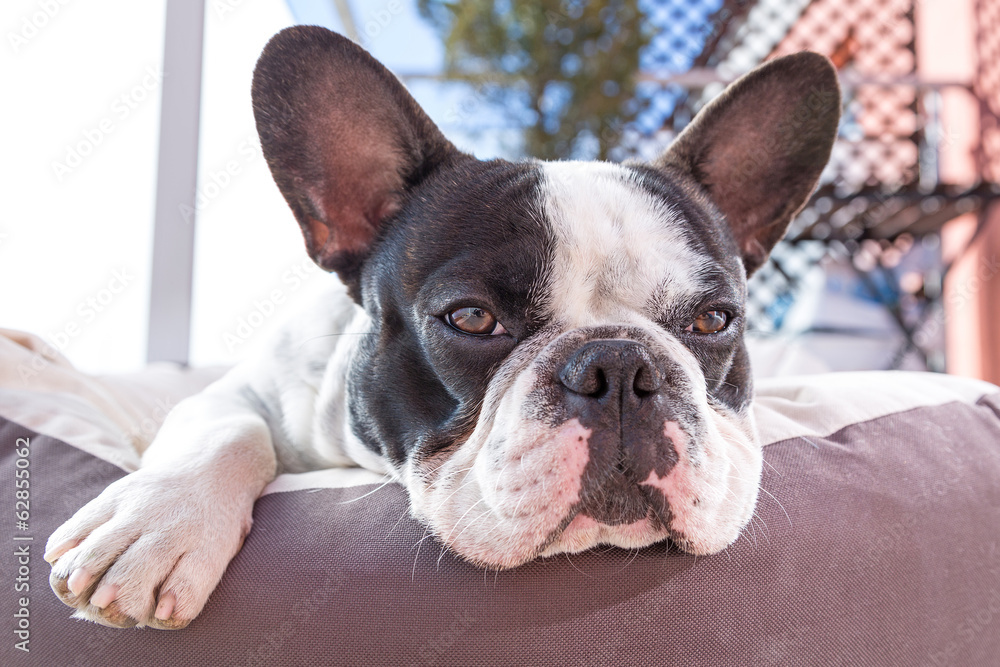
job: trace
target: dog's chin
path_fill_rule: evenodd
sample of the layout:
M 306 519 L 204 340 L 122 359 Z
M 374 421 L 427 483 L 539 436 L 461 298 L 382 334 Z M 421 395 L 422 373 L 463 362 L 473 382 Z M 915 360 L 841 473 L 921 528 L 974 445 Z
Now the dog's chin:
M 629 524 L 610 525 L 602 523 L 584 514 L 578 514 L 568 524 L 566 528 L 552 544 L 540 551 L 539 556 L 546 557 L 566 553 L 579 553 L 595 547 L 605 545 L 631 550 L 641 548 L 668 541 L 681 552 L 701 556 L 718 553 L 734 542 L 742 532 L 742 526 L 735 531 L 721 532 L 705 536 L 697 536 L 693 539 L 683 534 L 662 527 L 662 522 L 652 516 Z
M 509 554 L 504 554 L 494 562 L 483 560 L 481 555 L 475 561 L 484 567 L 507 568 L 521 565 L 537 557 L 549 557 L 561 554 L 576 554 L 601 546 L 612 546 L 627 550 L 633 550 L 667 542 L 679 551 L 692 555 L 705 556 L 719 553 L 739 538 L 745 523 L 728 525 L 726 530 L 719 530 L 707 535 L 688 535 L 672 530 L 657 516 L 650 512 L 649 516 L 631 523 L 610 525 L 597 520 L 583 513 L 578 513 L 566 522 L 565 527 L 546 545 L 538 549 L 533 555 L 515 563 Z
M 646 547 L 663 541 L 673 537 L 668 529 L 663 528 L 663 522 L 655 516 L 650 516 L 631 523 L 612 525 L 605 524 L 583 513 L 579 513 L 571 519 L 553 543 L 541 551 L 540 556 L 550 556 L 562 553 L 578 553 L 600 545 L 609 545 L 627 549 Z
M 680 552 L 700 556 L 712 555 L 723 550 L 735 541 L 742 532 L 743 524 L 734 530 L 718 531 L 713 534 L 689 536 L 664 527 L 661 521 L 653 515 L 631 523 L 611 525 L 596 520 L 581 512 L 563 521 L 565 525 L 540 544 L 524 535 L 514 536 L 503 546 L 489 541 L 480 541 L 474 538 L 445 541 L 447 534 L 436 533 L 446 548 L 461 558 L 483 568 L 500 570 L 515 568 L 536 559 L 566 554 L 578 554 L 600 546 L 609 546 L 632 550 L 648 547 L 659 543 L 668 542 Z

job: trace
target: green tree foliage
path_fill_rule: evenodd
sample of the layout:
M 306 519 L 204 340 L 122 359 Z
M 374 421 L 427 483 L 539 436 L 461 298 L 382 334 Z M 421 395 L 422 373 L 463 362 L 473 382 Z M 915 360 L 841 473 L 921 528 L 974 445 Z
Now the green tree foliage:
M 420 0 L 421 13 L 439 29 L 446 45 L 446 76 L 471 82 L 483 95 L 502 106 L 505 116 L 524 126 L 524 152 L 543 159 L 606 157 L 619 140 L 623 127 L 634 119 L 640 107 L 634 96 L 640 49 L 650 40 L 636 0 L 613 0 L 607 3 L 583 0 L 507 0 L 499 3 L 485 0 Z

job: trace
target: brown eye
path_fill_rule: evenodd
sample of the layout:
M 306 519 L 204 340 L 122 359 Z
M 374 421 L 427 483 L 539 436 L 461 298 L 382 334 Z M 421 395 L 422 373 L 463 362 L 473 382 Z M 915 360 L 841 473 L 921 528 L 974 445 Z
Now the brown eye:
M 711 334 L 720 332 L 728 325 L 728 316 L 724 311 L 716 310 L 711 310 L 702 313 L 697 316 L 692 324 L 687 327 L 685 331 L 703 334 Z
M 463 307 L 449 312 L 446 317 L 447 323 L 462 332 L 473 335 L 499 335 L 507 332 L 491 312 L 477 307 Z

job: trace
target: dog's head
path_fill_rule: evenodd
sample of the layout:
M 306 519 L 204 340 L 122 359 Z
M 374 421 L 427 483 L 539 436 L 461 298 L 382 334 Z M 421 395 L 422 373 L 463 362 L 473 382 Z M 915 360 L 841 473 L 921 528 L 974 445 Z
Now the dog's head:
M 652 164 L 481 161 L 461 152 L 445 139 L 396 78 L 355 43 L 319 27 L 294 27 L 279 33 L 266 47 L 255 72 L 252 97 L 263 150 L 276 182 L 302 228 L 309 253 L 322 268 L 337 272 L 371 320 L 371 331 L 353 351 L 345 385 L 351 429 L 362 443 L 382 457 L 408 487 L 414 512 L 455 552 L 478 563 L 506 568 L 543 555 L 607 544 L 636 548 L 669 538 L 690 554 L 712 554 L 734 541 L 752 516 L 763 459 L 750 411 L 752 385 L 743 336 L 747 276 L 758 268 L 810 194 L 830 154 L 841 106 L 836 75 L 828 60 L 808 52 L 773 60 L 740 79 L 703 110 L 666 153 Z

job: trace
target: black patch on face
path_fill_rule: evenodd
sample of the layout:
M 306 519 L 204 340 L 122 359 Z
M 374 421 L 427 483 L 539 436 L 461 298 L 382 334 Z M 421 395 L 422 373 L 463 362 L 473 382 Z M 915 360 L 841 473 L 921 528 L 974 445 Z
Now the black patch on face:
M 397 216 L 389 222 L 362 274 L 362 303 L 373 319 L 373 335 L 367 336 L 358 349 L 348 377 L 349 406 L 353 427 L 363 442 L 398 465 L 417 449 L 423 457 L 465 438 L 472 431 L 492 375 L 520 340 L 527 338 L 543 324 L 540 289 L 553 242 L 543 221 L 539 193 L 539 169 L 533 164 L 468 159 L 435 174 L 411 193 Z M 474 336 L 457 331 L 444 321 L 451 309 L 479 306 L 493 313 L 509 333 L 496 336 Z
M 746 284 L 739 251 L 726 221 L 702 188 L 690 175 L 675 169 L 660 169 L 639 165 L 628 165 L 640 177 L 639 182 L 650 194 L 662 200 L 679 213 L 684 223 L 685 240 L 692 249 L 706 257 L 706 268 L 700 279 L 707 286 L 698 299 L 689 303 L 674 303 L 660 322 L 684 343 L 699 362 L 706 381 L 709 401 L 740 412 L 749 405 L 752 394 L 752 379 L 744 339 L 746 295 Z M 719 306 L 730 314 L 730 324 L 724 332 L 708 335 L 686 334 L 682 331 L 699 313 Z

